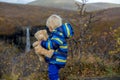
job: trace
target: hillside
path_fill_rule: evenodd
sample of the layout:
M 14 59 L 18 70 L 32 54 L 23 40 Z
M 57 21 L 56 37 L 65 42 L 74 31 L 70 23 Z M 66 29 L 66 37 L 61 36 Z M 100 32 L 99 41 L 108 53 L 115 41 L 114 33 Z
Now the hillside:
M 87 11 L 91 11 L 100 10 L 111 8 L 120 7 L 120 4 L 108 3 L 104 3 L 98 2 L 100 3 L 88 3 L 86 6 Z
M 76 13 L 75 12 L 67 10 L 56 9 L 54 8 L 48 8 L 35 6 L 15 4 L 2 3 L 1 1 L 0 6 L 0 34 L 8 34 L 7 31 L 10 30 L 12 31 L 10 33 L 14 32 L 14 28 L 18 26 L 18 27 L 20 26 L 24 27 L 25 26 L 31 25 L 29 26 L 40 26 L 44 25 L 45 27 L 45 22 L 49 15 L 50 16 L 52 14 L 57 14 L 61 16 L 62 17 L 67 18 L 65 19 L 72 18 L 72 14 Z
M 63 9 L 73 10 L 77 10 L 77 8 L 75 4 L 75 1 L 73 0 L 35 0 L 37 1 L 30 2 L 29 5 L 34 5 L 47 7 L 51 7 Z M 110 8 L 119 7 L 120 7 L 120 4 L 106 3 L 102 3 L 98 2 L 100 3 L 88 3 L 86 6 L 86 10 L 89 11 L 101 10 Z M 80 4 L 82 3 L 77 2 Z
M 36 0 L 34 1 L 29 3 L 29 5 L 35 5 L 47 7 L 50 7 L 62 9 L 75 10 L 77 10 L 75 3 L 75 1 L 73 0 Z
M 77 12 L 73 11 L 59 9 L 53 8 L 49 8 L 38 6 L 23 5 L 3 3 L 0 3 L 0 35 L 8 34 L 12 34 L 13 33 L 15 28 L 18 27 L 24 27 L 29 25 L 30 26 L 45 26 L 46 19 L 52 14 L 56 14 L 60 15 L 63 19 L 63 21 L 67 21 L 71 20 L 74 24 L 78 25 L 78 20 L 76 23 L 76 19 L 80 17 L 79 16 Z M 97 25 L 102 24 L 100 23 L 103 22 L 107 24 L 111 23 L 112 24 L 116 23 L 119 24 L 120 16 L 119 17 L 120 12 L 120 8 L 110 8 L 112 9 L 107 9 L 99 12 L 102 13 L 97 15 L 101 17 L 102 17 L 101 22 L 100 22 L 98 23 L 97 24 Z M 105 27 L 104 24 L 102 27 Z M 77 26 L 73 26 L 76 27 L 77 29 Z M 102 26 L 98 26 L 100 27 Z
M 0 80 L 48 80 L 48 66 L 45 62 L 41 62 L 39 61 L 39 57 L 36 55 L 35 50 L 32 46 L 33 42 L 37 41 L 36 40 L 34 36 L 35 32 L 41 29 L 45 28 L 45 23 L 47 18 L 52 14 L 57 14 L 61 16 L 63 20 L 63 22 L 69 22 L 73 27 L 74 31 L 74 35 L 71 39 L 67 39 L 68 47 L 68 54 L 66 66 L 60 70 L 60 80 L 120 80 L 120 8 L 111 8 L 103 10 L 85 13 L 85 15 L 81 16 L 79 15 L 77 11 L 65 10 L 64 9 L 50 8 L 41 6 L 25 5 L 15 4 L 1 3 L 0 1 Z M 30 31 L 30 42 L 31 48 L 30 52 L 26 52 L 27 42 L 26 37 L 26 33 L 28 34 Z M 26 28 L 27 26 L 27 30 L 26 32 Z M 96 21 L 98 22 L 93 22 Z M 86 24 L 89 23 L 91 24 Z

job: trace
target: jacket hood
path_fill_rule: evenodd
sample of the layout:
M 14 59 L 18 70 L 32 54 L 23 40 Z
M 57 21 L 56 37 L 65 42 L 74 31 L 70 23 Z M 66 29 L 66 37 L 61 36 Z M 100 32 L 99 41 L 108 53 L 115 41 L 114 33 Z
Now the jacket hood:
M 69 38 L 73 36 L 74 34 L 72 26 L 68 23 L 64 23 L 66 24 L 63 24 L 59 27 L 55 29 L 57 32 L 61 32 L 64 36 L 65 38 Z

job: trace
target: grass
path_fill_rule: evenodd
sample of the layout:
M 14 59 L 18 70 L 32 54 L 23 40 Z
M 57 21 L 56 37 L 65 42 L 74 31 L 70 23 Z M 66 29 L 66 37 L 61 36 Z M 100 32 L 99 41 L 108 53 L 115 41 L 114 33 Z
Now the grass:
M 60 74 L 61 80 L 85 80 L 86 78 L 90 78 L 107 77 L 111 77 L 118 76 L 120 75 L 119 60 L 118 62 L 114 62 L 114 57 L 109 58 L 111 59 L 107 59 L 105 60 L 100 58 L 100 57 L 93 54 L 89 54 L 91 55 L 84 56 L 84 54 L 82 58 L 81 57 L 81 61 L 79 58 L 75 58 L 78 56 L 75 56 L 72 58 L 71 59 L 69 55 L 68 61 L 65 67 L 66 68 L 64 68 L 60 70 Z M 0 68 L 2 72 L 2 76 L 1 79 L 12 80 L 16 80 L 20 79 L 25 80 L 48 80 L 47 70 L 43 70 L 40 68 L 43 68 L 39 66 L 40 64 L 38 59 L 34 52 L 32 51 L 24 56 L 19 56 L 15 58 L 17 63 L 14 65 L 9 65 L 12 64 L 11 61 L 12 58 L 16 56 L 14 55 L 17 54 L 21 51 L 18 51 L 16 47 L 11 46 L 11 48 L 9 47 L 11 49 L 5 48 L 10 45 L 8 44 L 3 43 L 5 42 L 0 42 L 0 46 L 2 46 L 3 50 L 0 54 L 4 59 L 1 60 L 5 62 L 0 62 L 0 66 L 4 66 L 1 68 Z M 7 54 L 7 58 L 5 59 L 3 54 Z M 44 67 L 44 69 L 47 69 L 47 67 Z M 3 46 L 1 45 L 6 44 Z M 41 69 L 42 71 L 42 72 L 40 71 Z M 9 63 L 11 64 L 8 64 Z

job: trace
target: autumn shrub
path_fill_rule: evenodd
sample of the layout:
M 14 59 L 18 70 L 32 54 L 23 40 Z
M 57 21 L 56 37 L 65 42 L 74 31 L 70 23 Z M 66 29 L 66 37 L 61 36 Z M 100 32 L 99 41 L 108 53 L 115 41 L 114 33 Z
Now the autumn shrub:
M 12 62 L 11 64 L 13 57 L 14 56 L 20 51 L 18 49 L 14 47 L 10 44 L 4 43 L 6 42 L 1 41 L 0 44 L 0 73 L 3 74 L 5 73 L 8 74 L 11 72 L 12 66 Z
M 67 79 L 71 80 L 75 80 L 80 78 L 80 77 L 84 78 L 85 77 L 103 77 L 110 76 L 108 77 L 119 75 L 119 70 L 120 72 L 119 67 L 118 69 L 120 63 L 118 62 L 115 63 L 114 61 L 107 59 L 108 60 L 104 60 L 97 56 L 90 54 L 92 55 L 85 56 L 84 55 L 80 61 L 74 57 L 75 58 L 70 58 L 68 61 L 66 66 L 64 66 L 66 67 L 62 69 L 60 73 L 62 79 L 63 77 L 63 80 L 67 80 Z
M 26 53 L 20 50 L 16 47 L 14 46 L 16 45 L 13 45 L 6 43 L 3 41 L 1 41 L 0 44 L 0 79 L 12 80 L 16 80 L 20 79 L 23 80 L 29 80 L 27 79 L 34 80 L 46 80 L 48 78 L 47 73 L 47 65 L 45 63 L 41 63 L 38 58 L 38 57 L 31 48 L 31 51 L 28 53 Z

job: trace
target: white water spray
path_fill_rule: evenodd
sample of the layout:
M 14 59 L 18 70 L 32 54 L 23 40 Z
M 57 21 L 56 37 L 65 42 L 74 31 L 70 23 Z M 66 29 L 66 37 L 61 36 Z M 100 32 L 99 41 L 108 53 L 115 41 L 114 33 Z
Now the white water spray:
M 26 52 L 29 52 L 30 50 L 30 44 L 31 46 L 30 41 L 30 30 L 28 26 L 26 29 Z

